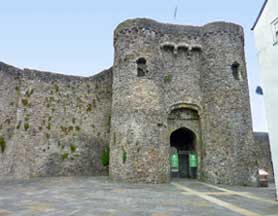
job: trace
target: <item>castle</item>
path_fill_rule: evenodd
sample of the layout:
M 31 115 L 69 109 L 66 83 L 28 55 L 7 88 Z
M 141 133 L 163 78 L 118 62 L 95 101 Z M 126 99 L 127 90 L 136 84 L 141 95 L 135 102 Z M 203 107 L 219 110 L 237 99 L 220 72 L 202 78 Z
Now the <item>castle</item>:
M 200 27 L 164 24 L 148 19 L 133 19 L 122 22 L 114 31 L 114 42 L 115 54 L 113 67 L 92 77 L 83 77 L 69 76 L 27 69 L 22 70 L 0 62 L 0 179 L 27 178 L 41 176 L 108 175 L 108 168 L 100 159 L 110 146 L 109 174 L 113 180 L 122 180 L 128 182 L 139 182 L 160 183 L 169 182 L 171 177 L 170 162 L 171 149 L 175 149 L 180 157 L 180 177 L 188 177 L 188 152 L 195 151 L 198 161 L 196 177 L 204 181 L 215 183 L 249 185 L 256 182 L 256 173 L 259 166 L 271 171 L 271 166 L 269 148 L 266 139 L 256 139 L 252 129 L 251 116 L 244 48 L 243 28 L 235 24 L 220 22 L 211 23 Z

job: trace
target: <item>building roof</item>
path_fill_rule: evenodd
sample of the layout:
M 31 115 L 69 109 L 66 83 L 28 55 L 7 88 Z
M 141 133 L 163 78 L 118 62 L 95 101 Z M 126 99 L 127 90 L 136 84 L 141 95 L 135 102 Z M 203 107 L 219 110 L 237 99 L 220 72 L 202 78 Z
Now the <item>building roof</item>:
M 265 0 L 261 9 L 255 21 L 255 22 L 252 27 L 251 30 L 254 30 L 263 12 L 265 8 L 268 1 L 269 0 Z

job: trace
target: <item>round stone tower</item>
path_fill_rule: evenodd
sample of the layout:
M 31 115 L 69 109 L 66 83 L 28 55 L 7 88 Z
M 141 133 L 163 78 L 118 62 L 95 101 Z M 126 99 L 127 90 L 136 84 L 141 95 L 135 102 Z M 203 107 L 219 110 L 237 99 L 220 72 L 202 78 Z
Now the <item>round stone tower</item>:
M 168 143 L 165 142 L 167 134 L 167 129 L 163 119 L 166 113 L 163 109 L 163 99 L 161 95 L 163 91 L 161 84 L 161 78 L 155 74 L 157 65 L 160 60 L 157 54 L 160 50 L 159 43 L 159 38 L 156 32 L 151 25 L 154 23 L 142 19 L 136 20 L 128 20 L 118 26 L 114 34 L 114 41 L 115 53 L 113 71 L 113 90 L 110 149 L 110 176 L 114 179 L 132 182 L 151 182 L 155 183 L 166 182 L 169 180 L 169 159 L 168 152 L 169 148 Z
M 114 46 L 115 48 L 115 55 L 113 71 L 113 95 L 112 108 L 110 154 L 110 174 L 113 179 L 121 179 L 131 182 L 151 182 L 155 183 L 166 182 L 169 180 L 169 147 L 164 137 L 167 136 L 167 129 L 163 120 L 166 114 L 163 103 L 161 81 L 161 77 L 156 75 L 157 65 L 160 61 L 158 54 L 160 49 L 159 44 L 159 38 L 156 31 L 153 30 L 151 23 L 147 20 L 141 19 L 139 20 L 129 20 L 119 25 L 115 32 Z
M 202 107 L 203 111 L 202 118 L 202 132 L 205 143 L 205 151 L 206 155 L 203 159 L 203 175 L 204 179 L 214 183 L 235 184 L 251 184 L 256 181 L 255 177 L 256 173 L 256 158 L 253 138 L 251 116 L 246 66 L 244 50 L 244 33 L 242 27 L 231 23 L 217 22 L 206 25 L 202 27 L 203 54 L 204 58 L 201 80 L 202 96 Z

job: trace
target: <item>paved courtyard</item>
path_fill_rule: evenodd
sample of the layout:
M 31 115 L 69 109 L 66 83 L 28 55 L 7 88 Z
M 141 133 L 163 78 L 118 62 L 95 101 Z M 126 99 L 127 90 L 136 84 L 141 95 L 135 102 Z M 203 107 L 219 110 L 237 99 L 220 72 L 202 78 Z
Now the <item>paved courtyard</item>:
M 196 216 L 235 216 L 239 215 L 254 216 L 278 216 L 278 203 L 274 202 L 274 184 L 267 188 L 236 187 L 226 186 L 215 186 L 195 181 L 185 180 L 176 180 L 169 184 L 152 185 L 140 184 L 135 185 L 111 182 L 105 177 L 60 177 L 58 178 L 39 178 L 26 181 L 10 182 L 0 182 L 0 216 L 67 216 L 138 216 Z

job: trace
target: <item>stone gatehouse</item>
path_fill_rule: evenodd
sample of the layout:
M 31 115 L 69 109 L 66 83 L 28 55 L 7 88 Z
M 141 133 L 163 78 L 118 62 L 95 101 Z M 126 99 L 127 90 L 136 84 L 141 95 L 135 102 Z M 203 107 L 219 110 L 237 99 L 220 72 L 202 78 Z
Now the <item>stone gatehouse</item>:
M 158 183 L 169 182 L 171 175 L 170 159 L 172 150 L 179 154 L 179 177 L 190 177 L 188 161 L 189 152 L 194 152 L 198 161 L 196 177 L 201 180 L 216 183 L 249 185 L 256 182 L 257 168 L 263 166 L 271 172 L 268 142 L 263 140 L 255 142 L 252 127 L 246 67 L 244 52 L 244 37 L 242 27 L 235 24 L 220 22 L 211 23 L 201 27 L 165 24 L 147 19 L 133 19 L 121 23 L 114 32 L 114 42 L 115 54 L 113 67 L 92 77 L 83 77 L 69 76 L 27 69 L 19 69 L 0 62 L 0 178 L 27 178 L 39 176 L 96 175 L 108 175 L 108 168 L 101 160 L 105 151 L 110 147 L 109 175 L 112 179 L 130 182 L 143 182 Z M 263 155 L 261 149 L 266 149 Z

